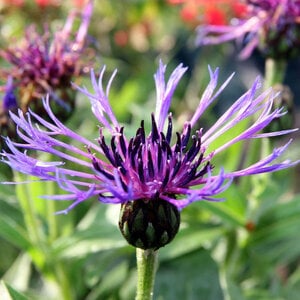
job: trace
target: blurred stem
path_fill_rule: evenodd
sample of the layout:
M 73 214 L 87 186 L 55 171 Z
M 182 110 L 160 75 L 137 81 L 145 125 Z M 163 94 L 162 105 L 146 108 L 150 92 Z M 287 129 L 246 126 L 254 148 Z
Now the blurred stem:
M 56 202 L 52 200 L 45 200 L 47 219 L 49 231 L 49 241 L 51 242 L 55 240 L 56 239 L 58 235 L 57 224 L 57 216 L 55 215 L 56 209 Z M 47 194 L 50 195 L 54 195 L 54 186 L 53 182 L 47 182 Z
M 265 91 L 268 88 L 277 84 L 283 83 L 283 82 L 285 75 L 286 69 L 286 65 L 287 65 L 285 60 L 276 60 L 272 58 L 267 58 L 265 64 L 265 78 L 264 87 Z
M 229 230 L 231 231 L 227 232 L 226 237 L 227 244 L 225 256 L 225 264 L 226 268 L 232 266 L 231 262 L 234 261 L 234 266 L 235 264 L 236 252 L 238 248 L 237 245 L 237 234 L 236 230 Z M 231 271 L 233 270 L 229 270 L 229 274 Z
M 32 243 L 36 245 L 39 245 L 43 238 L 42 239 L 41 233 L 39 229 L 40 227 L 40 223 L 36 217 L 35 214 L 35 210 L 34 205 L 29 186 L 28 184 L 18 184 L 17 187 L 17 197 L 18 199 L 24 215 L 24 219 L 27 231 Z M 21 182 L 27 179 L 25 177 L 16 171 L 14 175 L 16 183 L 17 182 Z
M 282 84 L 285 77 L 287 63 L 285 59 L 278 60 L 271 58 L 267 58 L 265 64 L 265 73 L 264 90 L 265 90 L 277 84 Z M 252 184 L 251 192 L 248 196 L 251 200 L 249 205 L 253 207 L 250 209 L 249 213 L 253 218 L 253 213 L 256 209 L 259 204 L 259 197 L 262 193 L 267 185 L 270 174 L 263 174 L 254 176 L 251 180 Z M 253 141 L 250 145 L 249 158 L 250 156 L 250 164 L 262 158 L 267 156 L 271 151 L 272 146 L 270 139 L 258 139 Z
M 71 285 L 71 284 L 63 266 L 63 263 L 61 262 L 57 262 L 54 267 L 55 277 L 56 283 L 58 284 L 60 291 L 62 299 L 67 300 L 74 299 L 74 296 L 72 292 Z
M 144 250 L 136 247 L 137 266 L 137 270 L 138 278 L 137 285 L 136 300 L 151 300 L 153 297 L 153 292 L 157 262 L 157 258 L 158 252 L 152 249 Z
M 30 238 L 32 247 L 27 250 L 34 264 L 41 272 L 43 274 L 51 280 L 55 282 L 59 290 L 60 295 L 60 299 L 66 300 L 73 299 L 72 291 L 70 283 L 65 271 L 65 268 L 62 262 L 53 262 L 51 254 L 51 242 L 53 242 L 57 234 L 57 224 L 54 213 L 55 211 L 55 205 L 53 201 L 41 200 L 39 201 L 45 201 L 46 205 L 46 212 L 48 224 L 50 229 L 48 235 L 43 231 L 43 226 L 38 216 L 38 212 L 32 190 L 33 188 L 29 182 L 26 184 L 18 184 L 16 188 L 18 201 L 19 201 L 24 217 L 25 224 L 28 235 Z M 27 182 L 28 177 L 17 172 L 15 172 L 14 177 L 16 182 Z M 49 192 L 53 189 L 53 185 L 51 185 Z M 45 186 L 47 189 L 49 186 Z M 47 243 L 47 237 L 49 240 Z

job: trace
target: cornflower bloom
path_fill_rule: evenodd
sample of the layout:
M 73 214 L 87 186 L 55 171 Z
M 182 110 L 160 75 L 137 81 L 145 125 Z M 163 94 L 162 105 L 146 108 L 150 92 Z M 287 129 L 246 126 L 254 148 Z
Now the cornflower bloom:
M 121 211 L 119 225 L 123 234 L 130 244 L 143 249 L 156 249 L 168 243 L 176 235 L 180 220 L 179 210 L 196 201 L 221 201 L 216 196 L 225 190 L 234 178 L 256 174 L 281 170 L 292 166 L 297 163 L 286 160 L 279 162 L 274 162 L 283 153 L 290 143 L 275 149 L 267 156 L 249 166 L 236 170 L 226 171 L 213 165 L 215 156 L 240 141 L 256 139 L 287 134 L 295 130 L 262 133 L 263 129 L 274 119 L 285 115 L 281 108 L 271 110 L 273 101 L 276 96 L 270 89 L 257 96 L 256 92 L 260 87 L 260 80 L 256 80 L 250 89 L 228 108 L 212 127 L 205 131 L 197 126 L 198 121 L 206 110 L 217 98 L 231 80 L 233 74 L 218 88 L 218 69 L 213 71 L 209 67 L 210 80 L 191 119 L 185 123 L 181 133 L 177 132 L 173 135 L 173 123 L 172 116 L 169 112 L 173 94 L 178 83 L 187 69 L 180 64 L 171 74 L 169 80 L 165 81 L 166 66 L 161 62 L 154 77 L 156 88 L 156 100 L 155 113 L 151 114 L 151 129 L 147 135 L 143 120 L 134 136 L 128 139 L 125 134 L 125 129 L 117 120 L 109 103 L 109 92 L 115 72 L 109 81 L 105 90 L 103 86 L 104 67 L 101 71 L 98 82 L 92 70 L 91 79 L 94 91 L 90 92 L 85 88 L 76 87 L 91 101 L 92 112 L 101 125 L 99 132 L 98 144 L 93 143 L 61 123 L 51 110 L 48 98 L 44 99 L 44 106 L 52 122 L 46 120 L 30 110 L 26 115 L 20 110 L 17 114 L 11 113 L 11 117 L 17 125 L 19 136 L 25 141 L 21 143 L 14 142 L 7 136 L 6 141 L 9 151 L 2 151 L 2 160 L 16 171 L 35 176 L 42 180 L 56 182 L 66 194 L 43 196 L 51 199 L 71 201 L 70 207 L 58 213 L 67 213 L 80 203 L 95 195 L 101 203 L 121 204 Z M 254 116 L 257 120 L 215 149 L 210 149 L 210 144 L 246 120 L 250 121 Z M 34 152 L 46 152 L 58 157 L 53 161 L 43 161 Z M 65 138 L 75 141 L 83 146 L 78 147 L 69 142 L 65 142 Z
M 242 59 L 249 57 L 254 49 L 258 47 L 265 56 L 269 57 L 285 59 L 299 53 L 300 41 L 300 0 L 246 0 L 247 10 L 243 18 L 233 19 L 231 25 L 219 26 L 210 25 L 206 26 L 200 26 L 198 29 L 197 45 L 203 45 L 220 44 L 232 40 L 237 40 L 242 41 L 243 49 L 240 55 Z
M 48 94 L 55 104 L 57 104 L 57 109 L 64 117 L 70 114 L 74 105 L 75 95 L 70 83 L 73 77 L 86 73 L 87 69 L 86 64 L 83 59 L 86 50 L 86 42 L 87 30 L 89 25 L 93 7 L 92 1 L 89 1 L 83 11 L 81 16 L 82 20 L 77 32 L 73 38 L 72 33 L 72 27 L 78 12 L 74 11 L 69 15 L 62 30 L 57 31 L 54 35 L 51 35 L 49 28 L 45 28 L 45 32 L 41 35 L 37 32 L 35 27 L 31 26 L 26 29 L 24 38 L 20 44 L 0 51 L 0 56 L 5 60 L 10 63 L 10 67 L 1 70 L 0 75 L 3 78 L 12 77 L 16 89 L 19 106 L 23 111 L 27 111 L 30 106 L 37 113 L 44 114 L 41 98 Z

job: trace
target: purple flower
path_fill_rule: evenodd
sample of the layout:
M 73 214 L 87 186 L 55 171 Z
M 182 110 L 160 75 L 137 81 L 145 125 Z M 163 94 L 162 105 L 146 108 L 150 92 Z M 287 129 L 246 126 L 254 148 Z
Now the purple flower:
M 17 99 L 15 93 L 15 88 L 13 84 L 13 80 L 12 77 L 8 77 L 8 79 L 5 88 L 5 93 L 1 104 L 3 111 L 9 112 L 7 111 L 11 110 L 15 110 L 18 106 Z
M 15 126 L 14 122 L 10 119 L 9 115 L 9 111 L 17 112 L 18 106 L 17 99 L 15 93 L 15 88 L 13 82 L 12 77 L 8 77 L 7 83 L 6 84 L 4 88 L 4 94 L 1 100 L 0 101 L 0 132 L 1 136 L 9 136 L 15 138 L 16 138 L 15 133 Z M 5 145 L 4 139 L 0 138 L 0 149 L 4 149 Z
M 172 117 L 170 106 L 175 88 L 187 69 L 180 64 L 171 74 L 169 80 L 165 81 L 166 66 L 161 63 L 154 77 L 156 88 L 156 102 L 155 113 L 150 116 L 152 125 L 149 133 L 147 134 L 143 120 L 134 137 L 126 138 L 126 130 L 117 120 L 109 103 L 108 95 L 115 71 L 104 90 L 103 79 L 105 68 L 101 70 L 98 82 L 93 71 L 91 73 L 92 93 L 85 88 L 76 87 L 91 101 L 92 112 L 102 126 L 99 131 L 98 143 L 93 143 L 61 123 L 52 112 L 48 98 L 44 100 L 44 105 L 51 121 L 47 121 L 32 111 L 24 115 L 21 110 L 16 114 L 11 113 L 11 117 L 17 126 L 19 136 L 24 140 L 21 144 L 5 138 L 9 151 L 2 151 L 2 160 L 14 170 L 37 177 L 46 181 L 53 181 L 68 193 L 61 195 L 45 196 L 53 199 L 72 201 L 71 205 L 60 213 L 66 213 L 80 203 L 93 196 L 97 196 L 100 202 L 117 204 L 142 199 L 147 202 L 158 199 L 171 203 L 179 210 L 193 202 L 204 200 L 213 201 L 222 200 L 215 197 L 229 186 L 232 180 L 237 177 L 276 171 L 293 166 L 297 163 L 288 160 L 276 162 L 290 142 L 283 146 L 275 149 L 266 157 L 247 167 L 231 171 L 226 171 L 218 166 L 214 166 L 214 158 L 237 142 L 286 134 L 295 130 L 289 130 L 266 133 L 261 132 L 272 120 L 286 114 L 279 108 L 272 111 L 273 101 L 276 96 L 270 89 L 256 96 L 261 85 L 258 78 L 250 89 L 234 102 L 212 127 L 205 131 L 197 126 L 198 121 L 206 110 L 217 98 L 231 80 L 232 74 L 218 89 L 218 68 L 214 71 L 209 68 L 210 80 L 191 119 L 185 123 L 181 132 L 173 134 Z M 214 150 L 209 149 L 213 142 L 246 120 L 251 120 L 256 117 L 254 122 Z M 49 153 L 58 158 L 54 161 L 44 161 L 32 151 Z M 82 146 L 75 146 L 71 143 L 65 142 L 65 136 Z
M 69 15 L 63 28 L 52 34 L 47 27 L 42 35 L 37 32 L 35 27 L 31 26 L 26 29 L 24 39 L 17 45 L 13 45 L 4 50 L 0 51 L 0 56 L 5 60 L 10 63 L 11 66 L 0 71 L 0 76 L 5 78 L 12 77 L 17 92 L 19 103 L 19 107 L 26 111 L 30 107 L 37 111 L 43 105 L 39 105 L 40 99 L 47 94 L 61 107 L 65 110 L 71 108 L 74 101 L 74 97 L 70 97 L 71 81 L 73 77 L 81 74 L 86 71 L 86 63 L 83 62 L 83 54 L 86 49 L 86 42 L 87 30 L 89 25 L 93 7 L 92 0 L 88 2 L 82 13 L 80 26 L 75 36 L 72 33 L 73 24 L 78 13 L 74 11 Z
M 218 44 L 233 40 L 238 40 L 242 43 L 244 48 L 240 54 L 241 58 L 245 58 L 249 57 L 254 49 L 258 47 L 267 57 L 285 58 L 294 55 L 299 52 L 300 42 L 300 0 L 247 0 L 247 12 L 245 17 L 241 19 L 236 19 L 232 20 L 232 25 L 226 26 L 211 25 L 201 26 L 198 29 L 198 35 L 196 43 L 199 45 L 207 45 Z

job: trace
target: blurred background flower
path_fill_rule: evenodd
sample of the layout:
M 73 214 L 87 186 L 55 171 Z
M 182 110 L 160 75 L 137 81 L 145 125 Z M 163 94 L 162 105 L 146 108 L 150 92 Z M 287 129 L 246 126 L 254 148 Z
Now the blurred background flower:
M 238 40 L 242 45 L 243 49 L 240 55 L 244 58 L 249 57 L 254 49 L 258 47 L 266 57 L 273 57 L 279 59 L 295 56 L 299 54 L 300 38 L 300 2 L 297 0 L 271 0 L 263 1 L 249 0 L 245 2 L 244 15 L 235 20 L 230 25 L 220 26 L 225 24 L 212 24 L 212 26 L 199 26 L 197 42 L 200 45 L 216 44 L 223 43 L 230 40 Z
M 6 94 L 3 101 L 13 92 L 18 108 L 25 112 L 30 109 L 41 115 L 45 115 L 41 99 L 47 95 L 49 95 L 54 110 L 57 114 L 59 118 L 67 118 L 72 114 L 75 104 L 75 92 L 71 85 L 71 80 L 77 80 L 83 75 L 88 73 L 91 65 L 92 53 L 87 47 L 87 33 L 93 8 L 92 2 L 89 2 L 81 13 L 73 11 L 69 15 L 63 28 L 59 29 L 54 33 L 50 32 L 49 25 L 45 24 L 43 33 L 40 35 L 34 25 L 27 27 L 21 40 L 17 42 L 10 40 L 8 48 L 0 50 L 0 55 L 7 64 L 7 67 L 3 67 L 0 71 L 0 78 L 4 81 L 9 78 L 10 87 L 2 87 Z M 77 16 L 80 20 L 80 24 L 75 34 L 73 32 L 75 19 Z M 3 134 L 2 126 L 0 127 L 1 134 Z M 17 137 L 13 134 L 12 139 Z

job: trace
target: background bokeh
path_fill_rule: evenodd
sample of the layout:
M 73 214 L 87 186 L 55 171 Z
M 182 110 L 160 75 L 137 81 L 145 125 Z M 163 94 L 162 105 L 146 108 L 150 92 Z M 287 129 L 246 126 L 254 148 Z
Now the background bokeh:
M 228 200 L 220 203 L 197 202 L 183 210 L 180 231 L 172 243 L 160 250 L 154 299 L 257 300 L 299 299 L 300 289 L 300 244 L 299 235 L 300 221 L 299 166 L 292 169 L 269 175 L 258 175 L 235 182 L 222 196 Z M 136 278 L 135 261 L 135 249 L 127 245 L 117 227 L 119 207 L 101 204 L 95 199 L 83 203 L 66 215 L 54 215 L 55 211 L 65 208 L 68 204 L 42 199 L 38 195 L 53 193 L 59 188 L 52 183 L 34 182 L 26 185 L 0 185 L 0 274 L 1 278 L 0 295 L 6 295 L 10 299 L 66 299 L 91 300 L 104 299 L 113 300 L 134 298 Z M 190 68 L 177 88 L 172 106 L 176 129 L 180 127 L 196 108 L 202 92 L 209 80 L 207 66 L 220 67 L 220 84 L 233 72 L 237 74 L 216 103 L 206 114 L 199 125 L 205 128 L 214 123 L 223 111 L 251 86 L 257 75 L 264 76 L 264 58 L 256 51 L 249 59 L 241 61 L 238 57 L 239 48 L 235 43 L 197 48 L 195 44 L 195 20 L 183 15 L 181 5 L 174 5 L 167 1 L 116 1 L 102 0 L 96 2 L 88 34 L 89 47 L 94 50 L 93 68 L 98 71 L 105 64 L 107 77 L 117 68 L 118 72 L 110 91 L 110 99 L 117 118 L 126 125 L 126 134 L 132 135 L 142 119 L 150 125 L 149 112 L 154 110 L 155 89 L 153 75 L 161 58 L 168 66 L 168 72 L 181 62 Z M 82 9 L 85 1 L 20 1 L 0 0 L 0 48 L 4 48 L 21 39 L 26 26 L 33 24 L 41 31 L 47 22 L 53 31 L 64 23 L 69 11 L 74 8 Z M 92 140 L 96 139 L 98 134 L 98 123 L 91 116 L 89 101 L 78 93 L 74 112 L 66 124 L 77 132 Z M 289 60 L 285 81 L 294 96 L 294 126 L 299 126 L 300 83 L 300 57 Z M 240 162 L 243 147 L 240 145 L 226 152 L 215 164 L 230 170 Z M 285 157 L 294 160 L 299 159 L 300 141 L 297 134 Z M 4 164 L 0 166 L 0 181 L 12 181 L 12 173 Z M 76 78 L 76 84 L 90 87 L 89 75 Z M 14 174 L 14 180 L 25 180 L 20 174 Z M 285 141 L 278 139 L 271 142 L 278 146 Z M 6 67 L 8 63 L 1 59 L 0 67 Z

